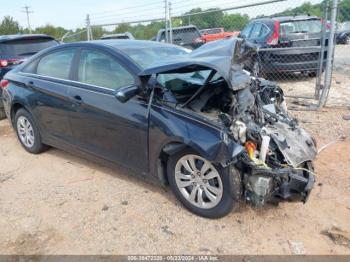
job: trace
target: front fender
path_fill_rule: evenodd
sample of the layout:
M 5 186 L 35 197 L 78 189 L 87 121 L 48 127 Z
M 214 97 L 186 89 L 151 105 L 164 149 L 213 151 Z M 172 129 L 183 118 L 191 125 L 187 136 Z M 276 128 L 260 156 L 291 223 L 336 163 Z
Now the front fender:
M 152 106 L 149 118 L 149 150 L 150 172 L 152 174 L 156 174 L 158 158 L 166 145 L 173 143 L 183 144 L 191 148 L 197 152 L 202 156 L 212 162 L 227 165 L 243 150 L 243 147 L 229 138 L 225 132 L 220 127 L 204 121 L 194 115 L 192 115 L 172 109 L 159 106 Z

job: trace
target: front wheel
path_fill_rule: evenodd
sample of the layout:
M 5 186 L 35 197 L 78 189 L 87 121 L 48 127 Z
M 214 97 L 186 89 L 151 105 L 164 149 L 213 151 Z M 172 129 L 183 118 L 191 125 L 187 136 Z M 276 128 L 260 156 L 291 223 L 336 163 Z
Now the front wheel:
M 240 175 L 234 168 L 229 166 L 224 168 L 220 165 L 216 165 L 191 150 L 185 150 L 169 157 L 168 166 L 168 177 L 169 183 L 174 193 L 184 206 L 192 212 L 198 215 L 209 218 L 219 218 L 228 214 L 237 203 L 241 193 Z

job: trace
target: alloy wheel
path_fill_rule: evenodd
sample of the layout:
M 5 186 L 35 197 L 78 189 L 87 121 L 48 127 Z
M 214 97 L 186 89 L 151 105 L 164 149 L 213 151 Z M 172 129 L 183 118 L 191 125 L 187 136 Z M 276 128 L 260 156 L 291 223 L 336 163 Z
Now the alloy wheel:
M 189 154 L 180 158 L 177 162 L 175 168 L 175 178 L 176 184 L 183 197 L 194 206 L 205 209 L 213 208 L 219 203 L 222 198 L 223 192 L 223 187 L 221 178 L 216 168 L 207 160 L 197 155 Z
M 34 146 L 35 140 L 34 131 L 32 126 L 28 119 L 24 116 L 20 116 L 17 121 L 17 129 L 18 135 L 22 143 L 28 148 L 30 148 Z

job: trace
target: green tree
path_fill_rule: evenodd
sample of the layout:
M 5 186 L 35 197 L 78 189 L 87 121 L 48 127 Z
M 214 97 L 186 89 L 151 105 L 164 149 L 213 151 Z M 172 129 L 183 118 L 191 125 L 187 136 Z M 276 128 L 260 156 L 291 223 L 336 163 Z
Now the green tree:
M 9 16 L 5 16 L 2 20 L 0 24 L 0 35 L 16 34 L 20 32 L 20 27 L 18 22 L 13 19 L 13 18 Z
M 338 17 L 337 21 L 342 22 L 350 21 L 350 0 L 343 0 L 339 3 L 338 10 Z
M 40 34 L 44 34 L 49 35 L 55 38 L 55 39 L 59 39 L 63 37 L 68 31 L 62 27 L 56 27 L 52 25 L 48 24 L 42 27 L 39 27 L 34 30 L 34 33 Z
M 222 20 L 222 25 L 225 29 L 227 31 L 238 31 L 242 30 L 249 21 L 250 20 L 248 15 L 234 14 L 227 14 L 229 15 L 225 15 Z

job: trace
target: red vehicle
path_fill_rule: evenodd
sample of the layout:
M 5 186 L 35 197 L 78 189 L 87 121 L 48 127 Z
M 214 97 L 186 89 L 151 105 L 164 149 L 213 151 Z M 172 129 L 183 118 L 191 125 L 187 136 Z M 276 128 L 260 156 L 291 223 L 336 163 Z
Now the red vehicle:
M 201 34 L 202 34 L 201 39 L 204 43 L 217 40 L 224 39 L 229 37 L 233 37 L 238 35 L 239 34 L 238 30 L 237 32 L 226 32 L 225 33 L 224 28 L 209 28 L 211 29 L 206 29 L 200 30 Z

